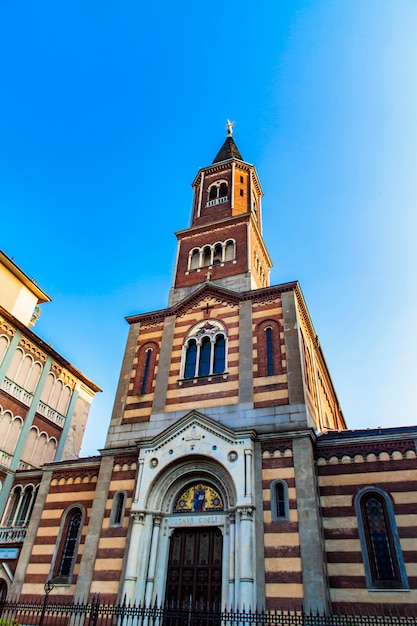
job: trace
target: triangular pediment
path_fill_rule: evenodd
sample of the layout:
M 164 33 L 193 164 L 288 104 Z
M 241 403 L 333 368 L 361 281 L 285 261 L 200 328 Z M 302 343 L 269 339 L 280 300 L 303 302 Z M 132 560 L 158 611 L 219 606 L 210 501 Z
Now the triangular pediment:
M 241 294 L 233 290 L 222 287 L 210 282 L 206 282 L 182 300 L 172 308 L 172 312 L 178 315 L 182 314 L 191 308 L 201 303 L 202 305 L 210 299 L 213 298 L 228 304 L 230 303 L 237 304 L 241 299 Z
M 158 453 L 164 448 L 169 455 L 170 450 L 181 448 L 183 453 L 202 453 L 207 454 L 209 447 L 212 452 L 213 445 L 226 446 L 230 446 L 234 447 L 245 439 L 252 439 L 256 436 L 254 431 L 235 431 L 210 418 L 196 410 L 190 412 L 153 438 L 145 442 L 142 440 L 140 446 L 144 451 Z M 212 442 L 216 440 L 218 444 Z

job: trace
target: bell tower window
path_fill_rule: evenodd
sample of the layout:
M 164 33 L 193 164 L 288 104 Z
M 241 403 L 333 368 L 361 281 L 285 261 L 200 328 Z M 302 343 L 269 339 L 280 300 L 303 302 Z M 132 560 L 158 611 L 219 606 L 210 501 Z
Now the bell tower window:
M 206 207 L 208 207 L 223 203 L 228 200 L 228 183 L 225 181 L 217 181 L 211 185 L 208 189 L 207 202 Z

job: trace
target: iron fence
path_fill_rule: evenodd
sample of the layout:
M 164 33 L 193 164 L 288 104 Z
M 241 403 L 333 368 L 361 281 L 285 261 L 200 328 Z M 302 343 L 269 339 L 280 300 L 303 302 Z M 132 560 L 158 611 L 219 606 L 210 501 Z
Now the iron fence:
M 44 602 L 4 602 L 0 608 L 0 617 L 8 621 L 15 620 L 20 626 L 417 626 L 417 615 L 411 610 L 380 606 L 374 608 L 375 612 L 361 613 L 350 612 L 327 615 L 302 611 L 293 611 L 275 610 L 269 611 L 224 609 L 219 611 L 212 607 L 195 607 L 161 606 L 147 606 L 123 603 L 119 604 L 109 604 L 101 602 L 99 596 L 95 596 L 91 602 L 86 603 L 76 602 L 55 602 L 46 598 Z

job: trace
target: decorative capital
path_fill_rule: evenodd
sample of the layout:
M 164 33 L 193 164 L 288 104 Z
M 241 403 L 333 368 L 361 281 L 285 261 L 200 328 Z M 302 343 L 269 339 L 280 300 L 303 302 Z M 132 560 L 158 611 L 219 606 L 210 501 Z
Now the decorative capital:
M 242 521 L 252 521 L 254 511 L 252 507 L 243 507 L 238 509 L 238 512 Z
M 140 524 L 142 524 L 143 526 L 145 519 L 145 513 L 141 512 L 134 512 L 130 514 L 133 520 L 133 523 Z

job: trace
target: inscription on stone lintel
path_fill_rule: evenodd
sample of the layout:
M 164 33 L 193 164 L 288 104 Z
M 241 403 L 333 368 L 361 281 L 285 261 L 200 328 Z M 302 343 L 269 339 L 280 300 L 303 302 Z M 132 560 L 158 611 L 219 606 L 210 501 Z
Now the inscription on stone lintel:
M 214 525 L 218 525 L 222 524 L 223 520 L 222 516 L 202 515 L 186 517 L 181 516 L 169 518 L 169 526 L 182 527 L 203 526 Z

